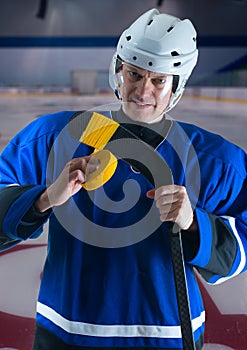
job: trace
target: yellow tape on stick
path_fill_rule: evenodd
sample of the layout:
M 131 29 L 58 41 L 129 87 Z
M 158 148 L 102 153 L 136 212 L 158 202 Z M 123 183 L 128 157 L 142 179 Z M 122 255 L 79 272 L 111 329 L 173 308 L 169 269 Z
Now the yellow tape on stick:
M 101 150 L 93 153 L 93 157 L 97 159 L 99 162 L 99 167 L 93 172 L 88 175 L 86 182 L 82 184 L 82 187 L 88 191 L 97 189 L 98 188 L 104 185 L 113 175 L 116 169 L 117 165 L 117 159 L 110 151 L 106 150 Z
M 104 116 L 104 115 L 94 112 L 87 126 L 80 139 L 80 142 L 84 143 L 93 147 L 96 149 L 103 149 L 108 142 L 119 126 L 119 124 L 113 120 Z

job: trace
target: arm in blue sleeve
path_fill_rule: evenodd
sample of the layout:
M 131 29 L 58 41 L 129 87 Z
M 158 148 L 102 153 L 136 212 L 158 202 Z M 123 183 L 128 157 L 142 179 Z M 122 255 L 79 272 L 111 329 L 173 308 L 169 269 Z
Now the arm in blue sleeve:
M 199 247 L 197 253 L 190 262 L 192 264 L 196 267 L 198 271 L 207 282 L 213 284 L 219 284 L 243 272 L 247 269 L 246 255 L 247 249 L 247 219 L 246 196 L 246 185 L 244 184 L 240 195 L 225 215 L 216 215 L 197 207 L 195 211 L 197 217 L 199 237 Z
M 1 205 L 0 218 L 0 250 L 5 250 L 20 242 L 29 238 L 37 238 L 42 232 L 43 225 L 48 219 L 51 213 L 51 210 L 44 213 L 38 213 L 33 206 L 35 199 L 45 190 L 44 186 L 24 185 L 22 186 L 15 185 L 11 186 L 7 186 L 0 189 L 0 201 Z

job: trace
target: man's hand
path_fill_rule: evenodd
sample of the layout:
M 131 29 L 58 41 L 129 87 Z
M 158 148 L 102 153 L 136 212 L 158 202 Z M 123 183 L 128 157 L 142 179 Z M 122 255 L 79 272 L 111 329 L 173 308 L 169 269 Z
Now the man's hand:
M 54 206 L 58 206 L 63 204 L 81 189 L 81 184 L 85 182 L 88 174 L 89 174 L 96 170 L 99 165 L 97 160 L 92 156 L 86 156 L 81 158 L 75 158 L 68 162 L 62 172 L 54 183 L 47 188 L 35 202 L 35 207 L 39 212 L 43 212 L 49 209 Z
M 177 223 L 179 227 L 183 230 L 189 229 L 193 222 L 193 212 L 189 198 L 185 187 L 181 186 L 173 185 L 166 185 L 168 186 L 163 186 L 155 190 L 149 190 L 147 193 L 147 197 L 156 200 L 156 205 L 159 210 L 160 214 L 160 218 L 162 222 L 171 221 Z

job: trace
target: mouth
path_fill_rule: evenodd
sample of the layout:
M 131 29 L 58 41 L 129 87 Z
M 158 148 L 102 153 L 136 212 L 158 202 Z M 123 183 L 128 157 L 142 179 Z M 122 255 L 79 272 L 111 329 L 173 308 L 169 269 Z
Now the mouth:
M 151 107 L 154 107 L 153 103 L 140 101 L 136 100 L 132 99 L 134 100 L 129 101 L 135 104 L 138 109 L 147 109 Z

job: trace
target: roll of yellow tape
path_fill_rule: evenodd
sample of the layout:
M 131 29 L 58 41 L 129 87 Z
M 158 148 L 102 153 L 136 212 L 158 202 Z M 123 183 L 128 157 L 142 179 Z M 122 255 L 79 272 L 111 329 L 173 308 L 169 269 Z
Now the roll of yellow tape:
M 86 182 L 82 184 L 82 187 L 88 191 L 97 189 L 98 188 L 104 185 L 113 175 L 116 169 L 117 165 L 117 159 L 110 151 L 106 150 L 101 150 L 94 153 L 93 152 L 93 157 L 97 159 L 99 162 L 99 167 L 93 172 L 88 175 Z

